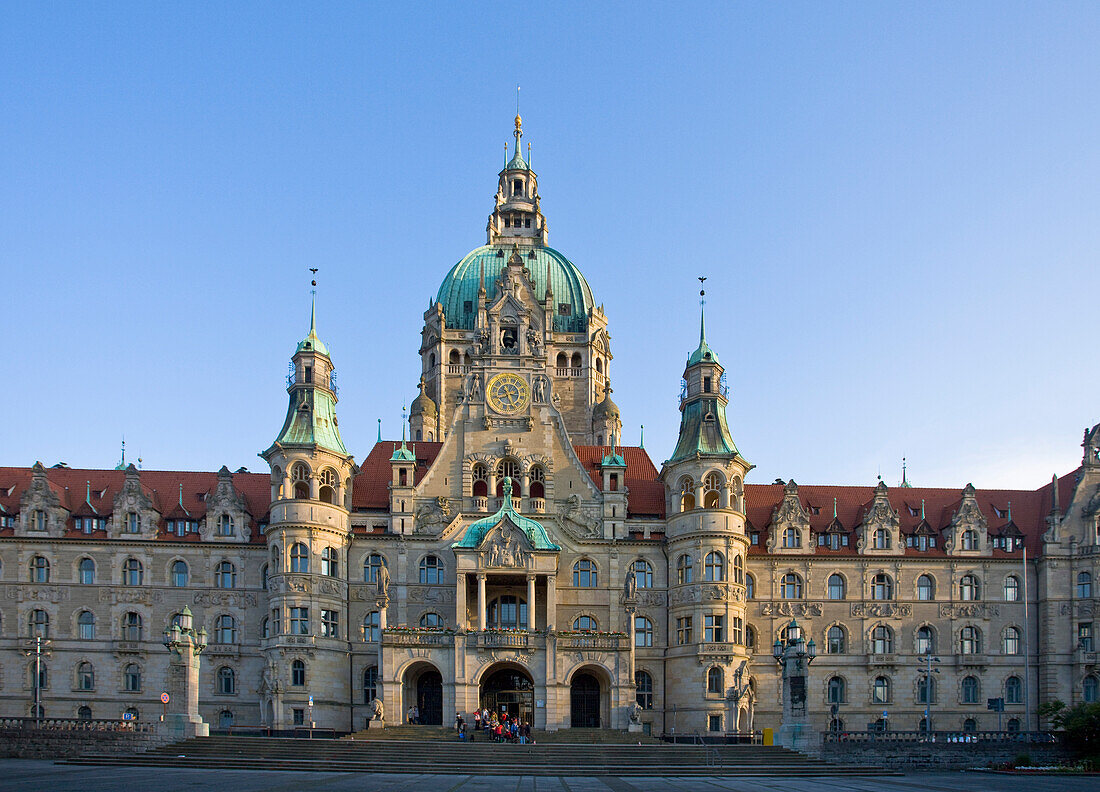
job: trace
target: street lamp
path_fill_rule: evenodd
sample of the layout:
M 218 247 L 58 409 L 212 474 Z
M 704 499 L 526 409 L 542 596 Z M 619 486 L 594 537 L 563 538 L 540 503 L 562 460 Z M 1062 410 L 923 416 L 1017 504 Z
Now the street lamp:
M 932 673 L 936 674 L 940 673 L 939 668 L 934 668 L 932 664 L 941 662 L 938 657 L 934 657 L 930 648 L 924 653 L 923 666 L 919 671 L 922 675 L 924 686 L 925 703 L 924 722 L 924 729 L 925 733 L 932 733 L 932 727 L 930 711 L 933 696 L 933 681 Z

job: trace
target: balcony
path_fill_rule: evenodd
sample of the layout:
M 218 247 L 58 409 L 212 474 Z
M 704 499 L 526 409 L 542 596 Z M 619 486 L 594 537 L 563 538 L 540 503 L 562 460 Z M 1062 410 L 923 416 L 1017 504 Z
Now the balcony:
M 567 368 L 558 367 L 556 370 L 556 377 L 569 377 L 576 378 L 581 376 L 582 372 L 582 368 L 573 368 L 565 367 Z
M 530 505 L 532 512 L 541 514 L 545 512 L 545 499 L 541 498 L 530 498 Z
M 461 375 L 469 373 L 470 369 L 470 365 L 456 364 L 447 364 L 446 371 L 449 374 L 454 374 Z
M 310 647 L 316 644 L 315 636 L 310 635 L 279 635 L 261 639 L 260 644 L 262 650 L 285 647 Z
M 346 530 L 348 523 L 347 512 L 343 510 L 337 505 L 318 500 L 300 499 L 282 499 L 275 502 L 271 508 L 269 524 L 269 531 L 280 523 L 292 523 L 321 524 L 337 530 Z
M 476 512 L 484 513 L 488 511 L 488 497 L 472 497 L 473 507 Z
M 382 645 L 387 646 L 412 647 L 452 647 L 454 643 L 454 633 L 450 631 L 425 629 L 387 629 L 382 632 Z
M 631 647 L 629 635 L 613 633 L 583 632 L 585 633 L 559 633 L 557 637 L 557 649 L 574 650 L 594 650 L 629 651 Z
M 145 645 L 142 641 L 134 640 L 115 640 L 112 644 L 112 651 L 119 653 L 144 653 L 145 649 Z
M 529 632 L 516 630 L 518 631 L 482 631 L 475 634 L 475 645 L 477 649 L 513 649 L 526 651 L 535 649 L 535 635 Z
M 1079 646 L 1076 651 L 1076 662 L 1088 666 L 1096 666 L 1098 661 L 1098 652 L 1088 649 Z

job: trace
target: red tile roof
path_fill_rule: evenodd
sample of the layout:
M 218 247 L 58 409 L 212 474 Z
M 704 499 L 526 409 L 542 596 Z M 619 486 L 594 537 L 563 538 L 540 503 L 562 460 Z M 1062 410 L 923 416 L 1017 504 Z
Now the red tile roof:
M 627 467 L 624 477 L 624 483 L 628 490 L 628 517 L 665 517 L 665 497 L 663 484 L 657 480 L 658 472 L 644 448 L 628 446 L 617 446 L 616 450 L 626 461 Z M 576 445 L 574 450 L 597 488 L 602 488 L 602 477 L 599 467 L 600 460 L 612 452 L 611 446 L 588 446 Z
M 378 510 L 389 511 L 389 485 L 392 479 L 392 469 L 389 460 L 401 443 L 394 441 L 383 441 L 376 444 L 360 465 L 360 472 L 353 481 L 352 508 L 357 511 L 373 511 Z M 420 482 L 435 460 L 442 446 L 441 442 L 427 442 L 419 441 L 406 446 L 415 453 L 417 463 L 414 470 L 414 484 Z

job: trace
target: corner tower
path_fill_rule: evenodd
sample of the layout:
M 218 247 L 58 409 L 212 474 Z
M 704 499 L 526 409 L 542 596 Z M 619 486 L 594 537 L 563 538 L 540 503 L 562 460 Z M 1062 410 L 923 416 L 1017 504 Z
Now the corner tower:
M 515 152 L 498 174 L 498 187 L 486 228 L 487 244 L 472 251 L 451 268 L 426 313 L 420 352 L 422 359 L 422 395 L 439 410 L 434 440 L 442 441 L 450 430 L 456 408 L 468 393 L 482 393 L 492 375 L 506 369 L 523 378 L 532 392 L 538 387 L 561 416 L 573 444 L 596 444 L 598 433 L 593 425 L 594 410 L 606 393 L 612 357 L 606 317 L 579 268 L 548 243 L 548 225 L 541 207 L 538 177 L 522 154 L 522 118 L 515 116 Z M 429 440 L 431 420 L 422 410 L 413 414 L 410 424 L 412 441 Z
M 705 338 L 705 317 L 701 308 L 699 345 L 686 362 L 680 398 L 681 424 L 675 451 L 663 466 L 660 476 L 665 485 L 667 523 L 670 639 L 679 649 L 670 661 L 668 677 L 672 688 L 665 694 L 684 702 L 683 708 L 691 708 L 688 729 L 708 730 L 718 716 L 724 731 L 737 730 L 739 713 L 726 693 L 734 683 L 741 664 L 751 658 L 747 643 L 745 568 L 749 542 L 745 532 L 744 477 L 752 467 L 740 454 L 730 432 L 726 415 L 728 393 L 722 365 Z M 702 664 L 708 690 L 721 690 L 720 697 L 702 697 L 697 679 Z M 714 644 L 723 644 L 723 651 L 714 652 Z
M 316 334 L 315 296 L 308 335 L 296 346 L 287 379 L 288 407 L 285 422 L 274 443 L 261 454 L 271 467 L 272 502 L 266 538 L 268 549 L 267 582 L 269 602 L 261 633 L 266 665 L 261 712 L 265 724 L 281 728 L 300 724 L 310 717 L 334 724 L 346 721 L 349 696 L 346 660 L 348 632 L 346 561 L 351 538 L 350 521 L 351 483 L 357 469 L 340 436 L 336 413 L 337 391 L 335 372 L 326 346 Z

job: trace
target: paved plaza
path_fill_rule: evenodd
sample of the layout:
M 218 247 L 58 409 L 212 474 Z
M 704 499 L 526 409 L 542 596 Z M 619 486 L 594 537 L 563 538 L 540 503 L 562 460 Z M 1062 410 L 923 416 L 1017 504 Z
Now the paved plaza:
M 0 790 L 7 792 L 103 792 L 119 790 L 130 792 L 191 792 L 196 788 L 209 792 L 290 792 L 297 789 L 312 792 L 399 792 L 428 790 L 432 792 L 636 792 L 753 792 L 760 790 L 795 792 L 857 790 L 869 792 L 1000 792 L 1025 783 L 1029 792 L 1093 792 L 1100 787 L 1100 777 L 1031 777 L 1024 781 L 1014 776 L 980 773 L 928 773 L 879 778 L 785 778 L 735 779 L 713 778 L 523 777 L 413 774 L 388 774 L 232 771 L 220 770 L 66 766 L 38 760 L 0 760 Z

